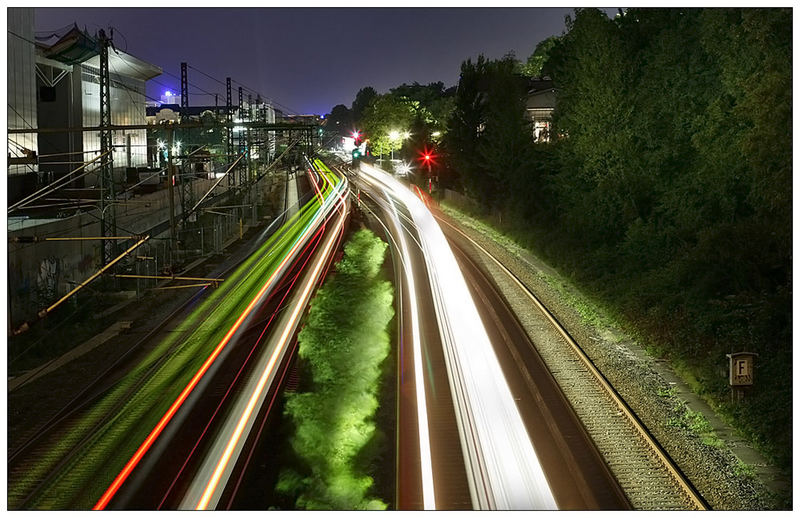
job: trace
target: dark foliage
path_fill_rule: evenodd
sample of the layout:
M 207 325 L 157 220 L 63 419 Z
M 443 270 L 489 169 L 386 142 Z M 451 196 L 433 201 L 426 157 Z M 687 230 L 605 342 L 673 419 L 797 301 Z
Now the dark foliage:
M 613 20 L 597 9 L 578 9 L 567 21 L 567 32 L 548 45 L 547 61 L 540 65 L 552 76 L 557 92 L 553 144 L 532 144 L 523 119 L 525 90 L 517 85 L 510 61 L 464 61 L 446 143 L 467 192 L 568 272 L 646 334 L 662 354 L 687 367 L 707 395 L 736 420 L 738 426 L 784 466 L 791 465 L 791 413 L 792 49 L 792 12 L 787 9 L 630 9 Z M 745 404 L 728 404 L 725 354 L 743 349 L 759 353 L 754 391 Z

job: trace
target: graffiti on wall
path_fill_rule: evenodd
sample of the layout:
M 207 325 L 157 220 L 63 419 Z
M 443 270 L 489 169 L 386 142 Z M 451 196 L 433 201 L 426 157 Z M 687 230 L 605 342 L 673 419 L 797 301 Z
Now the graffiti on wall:
M 54 300 L 57 296 L 58 282 L 60 271 L 60 258 L 53 256 L 42 259 L 40 263 L 36 280 L 36 294 L 40 305 L 44 305 Z

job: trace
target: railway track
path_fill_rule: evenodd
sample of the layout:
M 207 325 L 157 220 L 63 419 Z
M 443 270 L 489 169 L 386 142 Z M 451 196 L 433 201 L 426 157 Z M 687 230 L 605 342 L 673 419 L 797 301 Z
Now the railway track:
M 50 439 L 60 430 L 74 430 L 85 418 L 85 410 L 90 408 L 125 376 L 131 359 L 143 350 L 160 333 L 169 332 L 168 325 L 179 322 L 178 317 L 194 306 L 202 295 L 207 293 L 204 287 L 178 305 L 176 309 L 127 349 L 109 366 L 93 379 L 76 395 L 8 455 L 9 481 L 15 481 L 8 488 L 8 504 L 10 508 L 23 509 L 33 504 L 42 490 L 55 480 L 63 469 L 79 461 L 79 455 L 95 435 L 127 402 L 129 397 L 137 392 L 160 368 L 183 343 L 183 338 L 174 340 L 166 352 L 153 362 L 137 380 L 103 409 L 100 415 L 94 416 L 89 424 L 82 427 L 83 437 L 76 439 L 68 447 L 58 448 Z M 232 272 L 247 258 L 250 247 L 244 246 L 235 252 L 235 258 L 227 260 L 215 268 L 213 275 L 226 277 Z M 204 312 L 206 316 L 214 312 L 224 300 L 220 299 L 217 304 L 210 307 Z M 42 460 L 50 465 L 46 471 L 40 468 Z M 182 334 L 187 335 L 192 333 L 190 328 Z M 275 232 L 286 232 L 281 226 Z M 267 236 L 262 233 L 262 239 Z
M 551 327 L 558 335 L 557 343 L 541 345 L 537 342 L 537 348 L 614 475 L 635 509 L 664 510 L 706 510 L 710 507 L 634 412 L 597 368 L 586 353 L 541 301 L 517 276 L 474 239 L 437 214 L 435 214 L 449 239 L 456 239 L 466 243 L 480 253 L 484 269 L 491 270 L 492 277 L 502 276 L 525 297 L 522 301 L 506 297 L 508 303 L 515 311 L 522 304 L 535 307 L 541 317 L 534 325 Z

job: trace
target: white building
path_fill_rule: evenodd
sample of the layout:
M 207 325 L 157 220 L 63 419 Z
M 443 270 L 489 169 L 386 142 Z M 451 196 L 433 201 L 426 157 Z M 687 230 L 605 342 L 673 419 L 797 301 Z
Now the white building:
M 34 69 L 35 52 L 34 37 L 34 9 L 8 7 L 7 12 L 7 50 L 8 54 L 7 69 L 7 125 L 8 129 L 37 128 L 36 81 Z M 24 164 L 20 162 L 32 161 L 32 153 L 38 151 L 36 133 L 8 134 L 7 155 L 9 157 L 8 172 L 9 177 L 19 177 L 37 170 L 35 163 Z M 9 191 L 12 196 L 15 187 L 21 188 L 16 181 L 9 179 Z
M 162 105 L 166 104 L 170 104 L 181 105 L 182 96 L 171 91 L 167 90 L 160 98 Z
M 100 125 L 100 60 L 95 39 L 74 27 L 51 44 L 39 44 L 36 55 L 36 71 L 39 94 L 39 127 L 46 128 L 91 127 Z M 146 125 L 145 81 L 162 74 L 160 68 L 114 48 L 109 48 L 110 100 L 111 125 Z M 39 135 L 40 170 L 59 176 L 96 157 L 100 151 L 100 132 L 65 133 L 59 132 Z M 114 174 L 121 175 L 125 167 L 142 167 L 147 165 L 147 146 L 146 129 L 112 131 Z M 84 184 L 91 185 L 97 180 L 89 174 Z

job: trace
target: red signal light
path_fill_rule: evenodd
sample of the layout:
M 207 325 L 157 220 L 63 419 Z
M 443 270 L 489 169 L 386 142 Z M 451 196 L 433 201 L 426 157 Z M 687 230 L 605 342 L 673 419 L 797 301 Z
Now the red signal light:
M 426 148 L 419 152 L 418 160 L 428 164 L 434 163 L 435 165 L 437 155 L 430 149 Z

